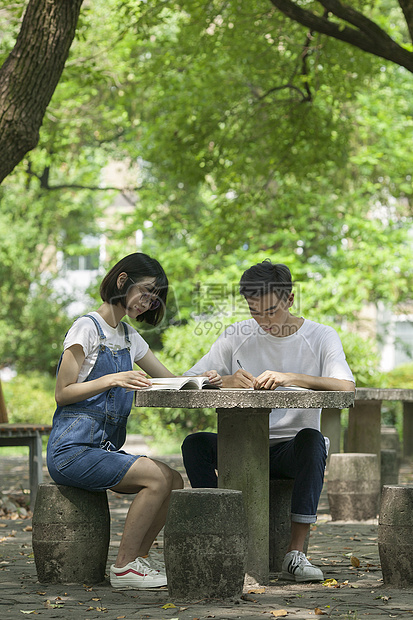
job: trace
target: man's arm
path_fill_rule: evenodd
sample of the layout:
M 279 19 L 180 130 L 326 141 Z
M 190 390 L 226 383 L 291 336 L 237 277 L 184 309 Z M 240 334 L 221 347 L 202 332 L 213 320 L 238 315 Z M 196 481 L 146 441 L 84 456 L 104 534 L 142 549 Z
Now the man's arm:
M 355 391 L 355 385 L 353 381 L 338 379 L 330 377 L 321 377 L 295 373 L 281 373 L 274 371 L 267 370 L 262 373 L 254 380 L 253 385 L 254 389 L 266 389 L 273 390 L 280 386 L 284 387 L 295 386 L 316 390 L 335 391 Z

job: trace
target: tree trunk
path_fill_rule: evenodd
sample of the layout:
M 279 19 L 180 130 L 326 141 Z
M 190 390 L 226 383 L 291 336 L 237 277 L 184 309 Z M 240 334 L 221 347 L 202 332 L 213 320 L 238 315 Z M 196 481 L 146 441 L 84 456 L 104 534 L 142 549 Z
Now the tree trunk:
M 47 107 L 61 76 L 75 32 L 80 10 L 83 0 L 30 0 L 27 7 L 15 46 L 0 70 L 0 184 L 22 159 L 27 152 L 36 146 L 39 138 L 39 131 Z

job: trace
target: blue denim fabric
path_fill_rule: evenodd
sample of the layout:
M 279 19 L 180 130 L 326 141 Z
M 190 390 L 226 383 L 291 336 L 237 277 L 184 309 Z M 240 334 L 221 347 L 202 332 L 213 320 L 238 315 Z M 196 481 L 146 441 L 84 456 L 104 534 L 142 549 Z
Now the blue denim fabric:
M 51 477 L 56 483 L 96 491 L 108 489 L 119 483 L 129 468 L 139 457 L 120 450 L 126 438 L 126 426 L 133 402 L 133 392 L 126 392 L 125 388 L 116 387 L 82 401 L 56 409 L 53 420 L 53 427 L 49 438 L 47 452 L 47 464 Z M 85 382 L 108 374 L 131 370 L 130 341 L 126 325 L 122 324 L 125 331 L 126 348 L 113 352 L 104 343 L 105 337 L 100 325 L 93 316 L 87 315 L 95 324 L 100 336 L 100 346 L 96 362 Z
M 327 455 L 324 436 L 318 431 L 311 428 L 305 428 L 298 432 L 292 440 L 280 443 L 270 447 L 270 479 L 295 479 L 292 496 L 291 509 L 291 517 L 293 521 L 304 523 L 312 523 L 316 521 L 317 507 L 323 484 L 325 467 Z M 182 445 L 182 452 L 184 464 L 188 477 L 193 488 L 217 487 L 217 435 L 213 433 L 196 433 L 186 437 Z

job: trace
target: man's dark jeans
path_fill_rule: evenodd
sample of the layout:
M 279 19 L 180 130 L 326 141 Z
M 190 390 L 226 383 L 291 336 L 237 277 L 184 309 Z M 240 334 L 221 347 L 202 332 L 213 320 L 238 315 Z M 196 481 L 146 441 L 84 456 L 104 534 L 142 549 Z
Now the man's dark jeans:
M 291 507 L 291 516 L 293 521 L 304 523 L 315 523 L 318 503 L 323 484 L 325 467 L 327 455 L 324 436 L 318 431 L 311 428 L 303 428 L 293 439 L 270 447 L 270 479 L 294 479 L 294 484 Z M 184 464 L 188 477 L 193 488 L 217 488 L 217 435 L 213 433 L 206 433 L 202 432 L 187 436 L 182 445 L 182 451 Z

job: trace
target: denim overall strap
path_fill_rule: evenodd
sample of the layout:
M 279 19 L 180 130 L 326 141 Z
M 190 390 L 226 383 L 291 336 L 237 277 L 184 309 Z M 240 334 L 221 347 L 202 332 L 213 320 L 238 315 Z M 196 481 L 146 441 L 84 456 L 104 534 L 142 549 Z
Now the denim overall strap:
M 84 315 L 84 317 L 90 318 L 95 324 L 99 334 L 100 339 L 100 343 L 103 344 L 106 339 L 106 338 L 100 325 L 96 318 L 89 314 Z
M 128 346 L 127 347 L 128 351 L 130 351 L 131 346 L 130 348 L 131 342 L 129 336 L 128 328 L 126 323 L 125 322 L 121 322 L 121 324 L 123 327 L 125 335 L 125 339 Z

